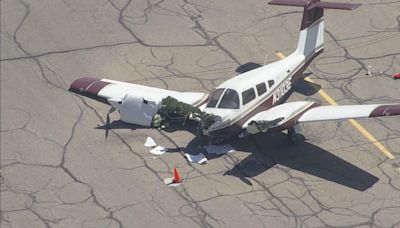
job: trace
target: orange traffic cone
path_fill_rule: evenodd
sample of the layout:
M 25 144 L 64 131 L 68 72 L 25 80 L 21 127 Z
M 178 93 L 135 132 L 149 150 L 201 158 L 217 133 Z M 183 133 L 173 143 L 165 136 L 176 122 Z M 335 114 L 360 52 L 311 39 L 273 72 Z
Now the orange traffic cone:
M 181 183 L 183 179 L 182 178 L 176 167 L 175 166 L 173 171 L 174 173 L 173 183 Z

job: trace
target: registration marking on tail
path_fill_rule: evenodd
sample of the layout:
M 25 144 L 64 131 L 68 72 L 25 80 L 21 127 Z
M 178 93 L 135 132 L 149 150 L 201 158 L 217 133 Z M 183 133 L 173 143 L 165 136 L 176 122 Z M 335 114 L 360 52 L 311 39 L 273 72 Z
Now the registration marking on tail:
M 370 133 L 357 121 L 353 119 L 352 119 L 347 120 L 351 123 L 354 128 L 355 128 L 376 147 L 387 157 L 390 159 L 395 159 L 395 156 L 387 149 Z M 327 94 L 324 90 L 321 89 L 317 92 L 330 104 L 336 106 L 338 105 L 334 99 Z M 276 51 L 276 56 L 281 59 L 285 59 L 285 55 L 283 53 Z M 316 83 L 312 79 L 307 76 L 306 78 L 305 76 L 305 80 L 312 83 Z

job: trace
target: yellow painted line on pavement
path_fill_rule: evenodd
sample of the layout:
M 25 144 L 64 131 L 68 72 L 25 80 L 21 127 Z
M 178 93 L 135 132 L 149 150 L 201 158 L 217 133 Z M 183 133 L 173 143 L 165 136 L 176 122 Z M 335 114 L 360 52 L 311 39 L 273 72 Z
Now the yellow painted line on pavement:
M 383 153 L 390 159 L 395 159 L 395 156 L 386 149 L 376 138 L 363 127 L 356 121 L 356 120 L 352 119 L 347 120 L 360 132 L 372 143 Z
M 353 119 L 349 119 L 348 121 L 363 135 L 384 154 L 390 159 L 395 159 L 395 156 L 388 150 L 370 133 L 357 121 Z M 321 89 L 317 92 L 331 105 L 336 106 L 338 105 L 335 100 L 328 95 L 324 90 Z M 281 59 L 285 58 L 285 56 L 283 53 L 276 51 L 276 53 L 277 57 Z M 312 79 L 307 76 L 304 80 L 314 83 Z
M 275 51 L 275 55 L 276 54 L 278 58 L 283 59 L 287 57 L 282 53 L 278 51 Z

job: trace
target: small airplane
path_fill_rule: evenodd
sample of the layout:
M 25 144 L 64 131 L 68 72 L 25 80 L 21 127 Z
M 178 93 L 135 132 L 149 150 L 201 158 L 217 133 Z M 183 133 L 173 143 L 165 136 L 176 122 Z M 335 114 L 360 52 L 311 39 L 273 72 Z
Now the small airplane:
M 109 113 L 114 110 L 119 110 L 121 121 L 146 127 L 159 127 L 161 122 L 180 118 L 183 122 L 188 118 L 199 121 L 199 134 L 207 138 L 210 144 L 216 144 L 224 141 L 234 136 L 244 137 L 262 132 L 287 131 L 288 140 L 295 142 L 297 138 L 296 127 L 301 123 L 320 121 L 400 115 L 400 104 L 379 104 L 328 106 L 322 106 L 314 101 L 306 101 L 284 102 L 296 82 L 303 77 L 305 70 L 316 56 L 322 53 L 324 49 L 324 9 L 352 10 L 358 8 L 360 4 L 325 2 L 318 0 L 273 0 L 268 4 L 277 5 L 298 6 L 304 8 L 297 48 L 292 54 L 278 61 L 240 74 L 222 83 L 209 94 L 194 92 L 179 92 L 129 83 L 106 79 L 99 79 L 86 77 L 75 80 L 68 90 L 112 106 Z M 182 109 L 190 110 L 182 113 Z M 107 123 L 110 118 L 107 114 Z M 168 104 L 173 104 L 171 109 Z

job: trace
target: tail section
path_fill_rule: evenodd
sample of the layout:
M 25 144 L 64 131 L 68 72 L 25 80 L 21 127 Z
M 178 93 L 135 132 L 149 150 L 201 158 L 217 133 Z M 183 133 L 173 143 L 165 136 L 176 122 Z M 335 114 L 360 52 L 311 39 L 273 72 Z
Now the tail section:
M 320 2 L 320 0 L 273 0 L 268 4 L 276 5 L 299 6 L 304 8 L 303 16 L 301 25 L 300 34 L 297 47 L 296 52 L 304 55 L 306 60 L 307 60 L 323 52 L 324 36 L 324 22 L 323 18 L 324 8 L 329 9 L 333 9 L 350 10 L 355 9 L 361 5 L 359 4 L 340 3 L 330 2 Z

